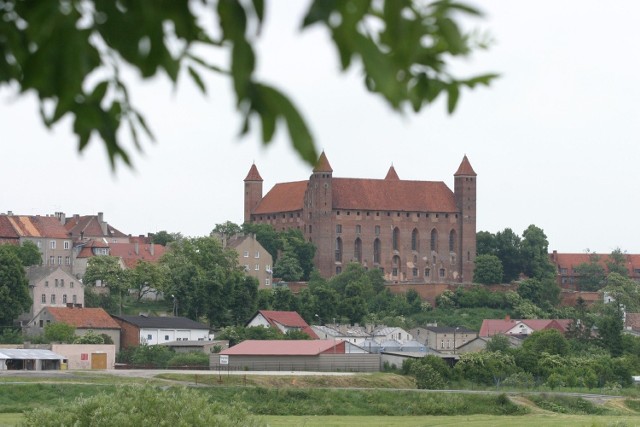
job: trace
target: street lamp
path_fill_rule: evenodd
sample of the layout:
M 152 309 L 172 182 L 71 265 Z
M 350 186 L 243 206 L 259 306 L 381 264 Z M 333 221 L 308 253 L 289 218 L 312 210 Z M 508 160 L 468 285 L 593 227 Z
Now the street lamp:
M 177 317 L 177 299 L 172 293 L 171 297 L 173 298 L 173 316 L 176 317 Z
M 320 316 L 317 314 L 315 314 L 314 317 L 316 317 L 318 320 L 318 324 L 321 325 L 322 325 L 322 322 Z

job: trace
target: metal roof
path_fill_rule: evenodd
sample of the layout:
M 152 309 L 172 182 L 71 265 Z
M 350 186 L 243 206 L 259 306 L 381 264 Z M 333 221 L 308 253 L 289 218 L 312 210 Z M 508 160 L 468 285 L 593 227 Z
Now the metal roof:
M 29 360 L 33 359 L 44 360 L 61 360 L 66 359 L 66 357 L 48 350 L 38 349 L 0 349 L 0 359 L 12 359 Z

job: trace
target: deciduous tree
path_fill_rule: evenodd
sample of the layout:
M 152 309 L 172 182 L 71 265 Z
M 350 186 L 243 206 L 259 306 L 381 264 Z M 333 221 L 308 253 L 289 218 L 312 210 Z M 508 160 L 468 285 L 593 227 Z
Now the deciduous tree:
M 475 260 L 474 278 L 474 282 L 484 284 L 496 284 L 501 283 L 503 276 L 503 272 L 502 263 L 498 257 L 494 255 L 478 255 Z
M 9 326 L 20 314 L 29 310 L 32 304 L 31 298 L 29 294 L 28 283 L 23 265 L 13 249 L 8 249 L 6 245 L 0 245 L 0 325 L 5 326 Z

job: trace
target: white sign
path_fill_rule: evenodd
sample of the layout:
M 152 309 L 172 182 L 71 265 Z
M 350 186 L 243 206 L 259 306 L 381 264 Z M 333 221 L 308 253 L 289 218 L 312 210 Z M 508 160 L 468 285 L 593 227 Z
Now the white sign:
M 220 357 L 219 361 L 220 365 L 228 365 L 229 363 L 229 356 L 227 355 L 222 355 L 218 356 Z

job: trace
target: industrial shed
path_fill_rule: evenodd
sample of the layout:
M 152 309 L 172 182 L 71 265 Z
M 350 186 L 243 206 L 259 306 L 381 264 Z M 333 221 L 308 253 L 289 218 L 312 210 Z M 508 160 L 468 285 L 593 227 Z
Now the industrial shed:
M 36 349 L 0 349 L 0 371 L 5 370 L 60 370 L 61 364 L 65 361 L 66 357 L 48 350 Z
M 365 350 L 346 341 L 324 340 L 247 340 L 218 354 L 211 355 L 210 366 L 212 370 L 243 370 L 266 371 L 331 371 L 354 372 L 380 372 L 380 356 L 376 354 L 369 354 Z

